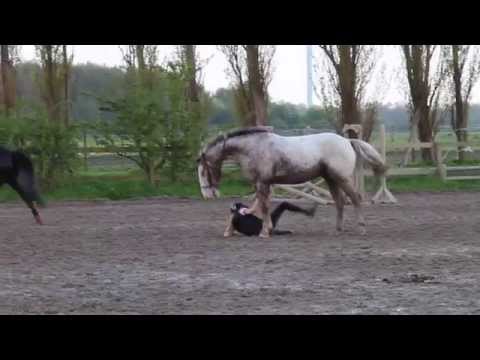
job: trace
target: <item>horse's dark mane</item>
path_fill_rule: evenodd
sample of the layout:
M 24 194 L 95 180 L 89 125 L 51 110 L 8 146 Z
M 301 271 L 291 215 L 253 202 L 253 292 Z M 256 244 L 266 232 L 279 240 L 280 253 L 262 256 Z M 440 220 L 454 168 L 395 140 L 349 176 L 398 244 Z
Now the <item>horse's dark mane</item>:
M 245 136 L 260 133 L 266 133 L 271 132 L 271 130 L 267 128 L 263 127 L 249 127 L 251 128 L 246 128 L 242 129 L 234 130 L 225 134 L 220 135 L 216 137 L 213 141 L 208 144 L 207 149 L 209 149 L 220 143 L 224 141 L 224 139 L 228 139 L 241 136 Z

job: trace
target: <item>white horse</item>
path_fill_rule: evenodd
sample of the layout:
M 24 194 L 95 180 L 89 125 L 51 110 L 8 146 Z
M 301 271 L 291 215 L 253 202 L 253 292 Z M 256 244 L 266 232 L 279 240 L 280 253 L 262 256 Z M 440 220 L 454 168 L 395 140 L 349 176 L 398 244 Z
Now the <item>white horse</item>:
M 352 182 L 358 156 L 370 165 L 377 176 L 383 175 L 387 168 L 379 153 L 369 144 L 361 140 L 345 138 L 333 133 L 328 133 L 291 137 L 285 137 L 274 134 L 269 128 L 254 127 L 235 131 L 219 136 L 202 150 L 198 159 L 198 173 L 202 196 L 207 199 L 219 197 L 218 187 L 221 177 L 222 162 L 227 158 L 231 158 L 239 163 L 244 176 L 254 184 L 256 189 L 256 199 L 254 205 L 246 213 L 259 213 L 263 221 L 262 237 L 269 237 L 272 229 L 269 213 L 269 203 L 272 184 L 300 184 L 322 176 L 325 180 L 336 204 L 337 212 L 337 231 L 343 231 L 343 216 L 344 200 L 342 191 L 350 198 L 354 206 L 357 222 L 361 233 L 365 234 L 365 223 L 361 208 L 361 197 L 355 190 Z M 226 236 L 232 235 L 227 231 Z

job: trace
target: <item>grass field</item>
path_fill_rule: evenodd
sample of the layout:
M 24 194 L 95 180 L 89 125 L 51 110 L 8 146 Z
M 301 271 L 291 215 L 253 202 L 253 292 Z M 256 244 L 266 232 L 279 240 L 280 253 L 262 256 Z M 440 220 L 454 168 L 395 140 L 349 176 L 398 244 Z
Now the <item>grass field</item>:
M 54 190 L 43 194 L 47 200 L 83 200 L 104 199 L 115 200 L 165 196 L 199 198 L 200 194 L 198 182 L 194 173 L 182 176 L 179 181 L 172 183 L 161 177 L 157 186 L 150 185 L 143 178 L 141 173 L 128 161 L 113 156 L 96 156 L 89 158 L 89 165 L 87 170 L 81 170 L 72 178 L 65 181 Z M 442 182 L 438 177 L 430 176 L 410 176 L 408 177 L 391 177 L 388 181 L 389 188 L 394 192 L 441 191 L 480 191 L 480 181 L 456 181 Z M 229 168 L 225 170 L 220 189 L 223 196 L 242 196 L 253 192 L 253 187 L 243 179 L 238 170 Z M 387 146 L 400 146 L 408 143 L 408 133 L 396 133 L 391 136 L 387 134 Z M 5 186 L 0 189 L 0 201 L 16 201 L 19 197 L 9 188 Z M 439 135 L 440 141 L 445 144 L 455 145 L 455 138 L 447 133 Z M 404 157 L 399 152 L 386 155 L 393 166 Z M 367 179 L 366 186 L 367 191 L 374 192 L 376 188 L 373 179 Z M 416 161 L 408 166 L 414 167 L 433 166 L 435 165 Z M 480 165 L 480 159 L 473 159 L 461 165 Z M 471 133 L 470 140 L 480 142 L 480 133 Z M 95 146 L 93 138 L 89 137 L 87 146 Z M 449 160 L 446 164 L 453 166 L 459 164 L 454 160 Z M 374 144 L 377 140 L 375 132 L 372 139 Z
M 197 180 L 193 175 L 181 177 L 178 181 L 172 182 L 160 178 L 159 183 L 155 186 L 148 184 L 138 171 L 127 171 L 116 168 L 111 169 L 105 168 L 99 168 L 86 172 L 81 172 L 75 177 L 67 180 L 54 190 L 43 194 L 46 200 L 89 200 L 102 199 L 117 200 L 164 196 L 181 197 L 200 198 L 200 191 Z M 245 195 L 252 191 L 251 187 L 243 180 L 238 172 L 227 172 L 223 178 L 220 190 L 223 196 Z M 18 195 L 5 185 L 0 190 L 0 201 L 10 201 L 18 199 Z
M 133 199 L 153 197 L 182 197 L 197 198 L 201 197 L 197 179 L 194 174 L 186 175 L 176 182 L 172 183 L 161 178 L 157 186 L 153 186 L 147 183 L 138 171 L 126 170 L 115 168 L 96 168 L 85 172 L 81 172 L 75 177 L 66 181 L 54 190 L 43 194 L 47 201 L 58 200 L 88 200 L 105 199 L 114 200 Z M 433 192 L 446 191 L 480 191 L 480 180 L 472 181 L 455 181 L 443 182 L 438 177 L 430 176 L 411 176 L 407 177 L 396 177 L 388 179 L 388 185 L 392 192 L 416 192 L 429 191 Z M 224 174 L 220 189 L 222 196 L 243 196 L 253 192 L 253 187 L 243 179 L 239 171 L 228 169 Z M 0 189 L 0 201 L 18 201 L 18 196 L 9 187 L 5 186 Z M 373 193 L 376 189 L 375 180 L 368 178 L 366 182 L 366 190 Z

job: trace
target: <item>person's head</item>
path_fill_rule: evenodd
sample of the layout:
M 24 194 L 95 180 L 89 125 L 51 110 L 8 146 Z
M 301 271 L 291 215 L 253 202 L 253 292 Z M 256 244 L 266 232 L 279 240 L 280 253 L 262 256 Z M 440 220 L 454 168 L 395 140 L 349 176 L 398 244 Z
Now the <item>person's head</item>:
M 243 208 L 248 208 L 247 206 L 241 203 L 237 202 L 235 203 L 233 203 L 230 209 L 230 212 L 233 214 L 238 212 Z

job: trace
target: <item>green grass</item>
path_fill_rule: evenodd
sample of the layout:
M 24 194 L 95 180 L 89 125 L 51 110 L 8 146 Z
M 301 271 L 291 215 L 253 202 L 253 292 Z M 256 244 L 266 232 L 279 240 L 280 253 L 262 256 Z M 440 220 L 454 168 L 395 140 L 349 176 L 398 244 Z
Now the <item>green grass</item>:
M 470 160 L 465 160 L 461 161 L 457 160 L 451 160 L 447 162 L 447 166 L 476 166 L 480 165 L 480 160 L 474 159 L 468 159 Z
M 68 200 L 93 200 L 104 199 L 113 200 L 136 199 L 152 197 L 178 197 L 201 198 L 200 190 L 195 176 L 184 176 L 172 183 L 162 178 L 156 187 L 149 184 L 143 179 L 142 175 L 138 170 L 115 167 L 94 167 L 85 172 L 80 172 L 76 177 L 66 181 L 54 190 L 42 194 L 47 201 Z M 407 177 L 393 177 L 388 179 L 388 187 L 393 192 L 419 192 L 464 191 L 480 191 L 480 180 L 442 182 L 438 177 L 430 176 L 411 176 Z M 225 169 L 220 188 L 223 197 L 238 196 L 244 196 L 253 192 L 253 187 L 243 178 L 238 170 L 232 169 Z M 5 185 L 0 190 L 0 202 L 9 201 L 19 201 L 18 195 Z M 371 193 L 376 191 L 378 186 L 372 178 L 367 178 L 366 183 L 366 190 Z
M 156 187 L 149 184 L 142 178 L 141 174 L 135 171 L 126 172 L 122 171 L 95 170 L 90 172 L 84 173 L 72 179 L 65 182 L 54 190 L 42 194 L 47 201 L 58 200 L 91 200 L 102 199 L 115 200 L 134 199 L 165 196 L 172 197 L 178 197 L 201 198 L 198 182 L 195 178 L 187 178 L 181 179 L 175 182 L 161 181 Z M 220 189 L 222 196 L 242 196 L 251 193 L 254 189 L 237 173 L 231 172 L 225 174 L 221 184 Z M 14 201 L 18 200 L 18 195 L 6 186 L 0 189 L 0 202 L 7 201 Z

